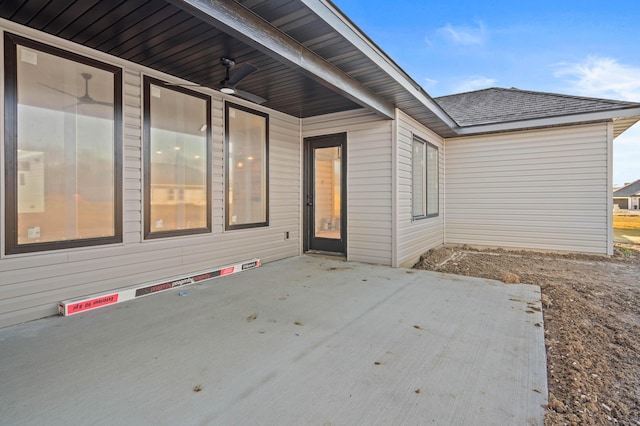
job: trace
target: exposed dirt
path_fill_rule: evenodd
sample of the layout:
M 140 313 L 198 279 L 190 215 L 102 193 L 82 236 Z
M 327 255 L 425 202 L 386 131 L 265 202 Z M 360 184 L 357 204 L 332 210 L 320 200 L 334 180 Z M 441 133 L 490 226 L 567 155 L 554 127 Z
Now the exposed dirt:
M 592 425 L 611 424 L 640 425 L 640 245 L 617 245 L 613 257 L 576 254 L 543 253 L 526 251 L 510 251 L 499 249 L 476 250 L 468 247 L 435 249 L 426 253 L 415 267 L 421 269 L 508 281 L 516 275 L 521 283 L 541 285 L 542 294 L 549 391 L 549 403 L 545 420 L 545 425 Z

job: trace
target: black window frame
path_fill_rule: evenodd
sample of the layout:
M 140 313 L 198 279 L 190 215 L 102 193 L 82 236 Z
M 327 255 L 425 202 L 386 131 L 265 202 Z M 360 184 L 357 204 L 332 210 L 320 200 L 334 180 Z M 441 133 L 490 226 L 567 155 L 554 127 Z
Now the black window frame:
M 263 112 L 230 102 L 225 102 L 225 143 L 224 147 L 225 153 L 225 187 L 224 191 L 225 205 L 225 231 L 264 227 L 269 227 L 269 194 L 270 190 L 269 183 L 269 141 L 270 137 L 269 124 L 269 115 Z M 229 165 L 230 159 L 228 145 L 229 147 L 229 108 L 236 109 L 265 118 L 265 210 L 265 221 L 245 224 L 233 225 L 229 225 L 230 214 L 228 190 L 229 192 Z
M 440 162 L 440 157 L 439 148 L 434 144 L 416 135 L 412 135 L 411 147 L 412 159 L 411 158 L 412 170 L 414 165 L 413 157 L 415 153 L 413 149 L 413 145 L 416 141 L 424 145 L 424 173 L 425 177 L 424 184 L 424 194 L 423 192 L 425 214 L 418 215 L 414 215 L 413 207 L 413 203 L 412 201 L 411 209 L 412 221 L 420 220 L 439 216 L 440 208 L 439 202 L 440 200 L 439 194 L 440 178 L 439 174 Z M 429 172 L 427 160 L 428 148 L 430 147 L 435 150 L 437 154 L 437 158 L 436 185 L 435 184 L 436 192 L 436 212 L 430 214 L 428 213 L 429 209 L 428 197 L 429 191 Z M 412 172 L 412 187 L 411 192 L 413 200 L 414 191 L 413 186 L 413 169 Z
M 29 253 L 122 243 L 123 239 L 123 190 L 122 179 L 123 157 L 123 87 L 122 68 L 117 66 L 14 34 L 5 31 L 4 36 L 4 64 L 5 128 L 4 132 L 5 174 L 5 255 Z M 18 244 L 18 201 L 17 197 L 18 173 L 17 155 L 18 143 L 18 119 L 17 88 L 18 84 L 17 65 L 17 49 L 18 45 L 68 60 L 97 68 L 112 73 L 114 78 L 114 129 L 114 188 L 114 236 L 23 244 Z
M 187 88 L 170 84 L 162 80 L 144 75 L 143 80 L 143 150 L 144 202 L 144 240 L 181 236 L 212 233 L 212 228 L 212 142 L 212 102 L 210 96 Z M 198 98 L 206 101 L 206 159 L 207 163 L 206 178 L 206 227 L 151 232 L 151 134 L 151 122 L 150 118 L 151 106 L 151 85 L 160 86 L 167 90 L 171 90 Z M 177 193 L 173 192 L 174 199 L 179 198 Z

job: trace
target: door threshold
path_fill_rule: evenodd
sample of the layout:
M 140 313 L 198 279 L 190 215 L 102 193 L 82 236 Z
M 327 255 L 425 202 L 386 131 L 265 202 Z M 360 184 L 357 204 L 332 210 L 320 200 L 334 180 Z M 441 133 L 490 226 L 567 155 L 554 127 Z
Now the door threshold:
M 346 261 L 346 255 L 342 253 L 336 252 L 332 252 L 317 250 L 309 250 L 303 253 L 306 255 L 321 257 L 329 257 L 336 260 L 342 260 Z

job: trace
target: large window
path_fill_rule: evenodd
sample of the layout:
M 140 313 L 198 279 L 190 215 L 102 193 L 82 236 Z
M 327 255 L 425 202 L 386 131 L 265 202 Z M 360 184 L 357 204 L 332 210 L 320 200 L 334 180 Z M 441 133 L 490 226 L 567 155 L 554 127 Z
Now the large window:
M 211 199 L 209 185 L 211 173 L 210 161 L 211 109 L 210 97 L 181 87 L 169 86 L 158 80 L 144 77 L 144 142 L 145 164 L 145 238 L 152 238 L 208 232 L 211 230 Z
M 122 76 L 119 68 L 10 34 L 5 33 L 5 96 L 6 250 L 8 254 L 122 242 L 121 176 L 121 122 Z
M 412 147 L 412 210 L 413 218 L 416 219 L 437 216 L 439 212 L 439 189 L 438 178 L 439 174 L 438 170 L 439 164 L 438 151 L 437 147 L 415 136 L 414 135 Z
M 226 229 L 233 229 L 268 226 L 268 115 L 233 104 L 226 104 L 226 157 L 227 161 L 226 174 Z

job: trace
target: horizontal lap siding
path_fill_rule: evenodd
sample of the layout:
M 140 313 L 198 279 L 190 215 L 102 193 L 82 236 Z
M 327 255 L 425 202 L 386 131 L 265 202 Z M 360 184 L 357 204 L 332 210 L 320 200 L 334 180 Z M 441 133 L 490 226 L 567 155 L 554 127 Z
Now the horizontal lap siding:
M 444 243 L 444 187 L 445 173 L 444 166 L 445 152 L 441 138 L 403 113 L 399 113 L 397 123 L 397 260 L 397 265 L 408 266 L 416 262 L 420 255 L 432 248 L 440 246 Z M 413 220 L 412 215 L 412 152 L 413 134 L 439 147 L 439 215 L 435 217 L 417 220 Z
M 601 253 L 607 254 L 608 177 L 607 142 L 607 124 L 597 124 L 561 128 L 446 140 L 446 243 Z
M 361 111 L 352 111 L 345 113 L 332 114 L 303 120 L 303 133 L 305 137 L 347 132 L 347 193 L 348 197 L 347 252 L 348 260 L 387 265 L 392 264 L 392 121 L 380 120 L 377 116 Z
M 11 256 L 0 259 L 0 327 L 57 313 L 57 301 L 129 286 L 171 278 L 256 257 L 266 262 L 299 255 L 300 239 L 300 119 L 260 108 L 269 114 L 270 133 L 269 160 L 270 181 L 269 198 L 270 215 L 268 227 L 224 232 L 224 138 L 223 119 L 224 103 L 217 92 L 207 91 L 212 97 L 212 234 L 142 241 L 143 199 L 141 82 L 143 73 L 162 79 L 169 77 L 84 48 L 77 48 L 80 53 L 123 66 L 124 87 L 123 160 L 123 244 Z M 56 44 L 68 50 L 77 50 L 75 45 L 27 30 L 25 36 Z M 285 241 L 285 232 L 289 232 L 289 239 Z M 235 103 L 244 103 L 234 98 Z

